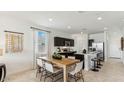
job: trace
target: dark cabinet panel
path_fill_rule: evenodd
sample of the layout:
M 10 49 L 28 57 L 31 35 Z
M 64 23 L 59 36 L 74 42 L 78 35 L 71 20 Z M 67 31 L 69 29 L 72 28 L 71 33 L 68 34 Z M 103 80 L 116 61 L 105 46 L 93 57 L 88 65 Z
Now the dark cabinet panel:
M 70 42 L 70 46 L 74 46 L 74 40 L 71 39 Z
M 74 46 L 74 40 L 72 39 L 63 38 L 59 37 L 54 37 L 54 46 Z
M 63 38 L 58 37 L 54 37 L 54 46 L 65 46 L 65 42 Z
M 70 46 L 70 39 L 66 39 L 65 37 L 64 41 L 65 39 L 65 46 Z
M 65 42 L 63 38 L 62 38 L 60 42 L 61 44 L 59 45 L 64 46 L 65 46 Z
M 91 47 L 92 47 L 92 43 L 94 43 L 94 39 L 89 39 L 88 42 L 88 46 Z

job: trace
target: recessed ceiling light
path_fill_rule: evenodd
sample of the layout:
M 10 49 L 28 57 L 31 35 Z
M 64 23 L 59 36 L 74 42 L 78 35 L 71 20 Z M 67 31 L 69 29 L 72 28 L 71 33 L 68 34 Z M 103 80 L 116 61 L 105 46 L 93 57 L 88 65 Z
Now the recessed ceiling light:
M 71 29 L 71 26 L 67 26 L 68 29 Z
M 83 34 L 83 32 L 80 33 Z
M 107 30 L 109 28 L 105 27 L 104 26 L 104 30 Z
M 47 19 L 51 22 L 54 20 L 51 18 Z
M 98 17 L 97 20 L 102 20 L 102 17 Z

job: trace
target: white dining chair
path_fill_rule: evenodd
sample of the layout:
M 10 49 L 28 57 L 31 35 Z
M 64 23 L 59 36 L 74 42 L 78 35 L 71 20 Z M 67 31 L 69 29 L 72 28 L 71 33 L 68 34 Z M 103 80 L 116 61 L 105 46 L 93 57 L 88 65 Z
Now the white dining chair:
M 74 59 L 76 58 L 72 56 L 68 56 L 69 59 Z
M 77 63 L 74 70 L 68 73 L 70 75 L 68 76 L 75 79 L 75 81 L 76 81 L 80 79 L 82 79 L 84 83 L 84 79 L 82 71 L 83 63 L 84 62 L 79 62 L 81 63 Z
M 72 65 L 68 67 L 68 71 L 70 72 L 71 71 L 75 68 L 75 65 Z M 68 59 L 72 59 L 75 60 L 75 57 L 73 56 L 68 56 Z
M 36 70 L 37 68 L 36 74 L 36 78 L 38 74 L 42 74 L 40 76 L 40 81 L 41 81 L 43 74 L 45 70 L 45 66 L 43 60 L 39 58 L 37 58 L 36 61 Z
M 45 68 L 46 72 L 44 80 L 45 82 L 46 78 L 50 77 L 52 80 L 52 81 L 56 81 L 62 78 L 63 77 L 60 77 L 56 80 L 54 80 L 55 78 L 56 77 L 63 73 L 63 72 L 62 68 L 57 67 L 55 66 L 50 62 L 46 61 L 45 64 Z M 62 74 L 62 76 L 63 76 L 63 75 Z

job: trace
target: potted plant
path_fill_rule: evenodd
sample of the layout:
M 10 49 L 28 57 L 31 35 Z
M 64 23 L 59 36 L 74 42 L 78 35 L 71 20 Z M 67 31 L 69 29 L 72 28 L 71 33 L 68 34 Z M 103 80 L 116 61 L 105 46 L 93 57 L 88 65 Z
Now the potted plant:
M 56 59 L 61 60 L 62 58 L 63 57 L 59 54 L 55 52 L 54 52 L 52 56 L 55 60 Z

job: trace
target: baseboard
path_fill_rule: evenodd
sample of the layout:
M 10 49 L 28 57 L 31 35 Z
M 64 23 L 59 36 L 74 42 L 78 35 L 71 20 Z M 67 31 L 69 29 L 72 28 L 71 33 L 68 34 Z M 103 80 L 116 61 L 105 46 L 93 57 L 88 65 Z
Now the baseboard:
M 120 58 L 114 57 L 110 57 L 108 58 L 117 59 L 122 59 Z

